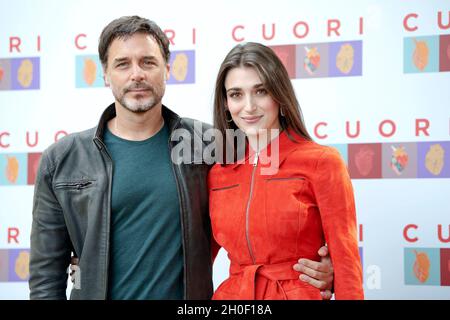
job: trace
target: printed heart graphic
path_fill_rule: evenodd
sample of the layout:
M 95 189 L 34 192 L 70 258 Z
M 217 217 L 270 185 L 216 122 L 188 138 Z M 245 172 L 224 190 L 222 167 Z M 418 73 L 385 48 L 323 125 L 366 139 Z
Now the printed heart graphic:
M 4 80 L 3 79 L 4 74 L 4 70 L 0 67 L 0 81 Z

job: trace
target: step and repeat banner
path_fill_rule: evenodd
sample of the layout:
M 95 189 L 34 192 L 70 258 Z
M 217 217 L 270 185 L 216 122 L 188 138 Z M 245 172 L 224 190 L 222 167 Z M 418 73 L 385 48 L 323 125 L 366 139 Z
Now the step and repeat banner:
M 308 129 L 317 142 L 336 147 L 347 163 L 355 191 L 358 222 L 358 237 L 364 275 L 364 288 L 367 299 L 450 299 L 450 1 L 393 1 L 389 0 L 369 1 L 286 1 L 189 1 L 173 0 L 169 2 L 135 1 L 14 1 L 0 0 L 0 299 L 28 299 L 29 255 L 32 201 L 36 171 L 43 150 L 65 135 L 95 126 L 103 109 L 113 101 L 110 89 L 105 87 L 97 52 L 97 41 L 104 26 L 117 17 L 137 14 L 154 20 L 164 29 L 171 42 L 171 73 L 163 102 L 181 115 L 211 123 L 214 82 L 221 61 L 235 44 L 250 41 L 261 42 L 272 47 L 286 66 L 301 104 Z M 216 287 L 227 276 L 229 263 L 222 249 L 214 265 L 214 283 Z

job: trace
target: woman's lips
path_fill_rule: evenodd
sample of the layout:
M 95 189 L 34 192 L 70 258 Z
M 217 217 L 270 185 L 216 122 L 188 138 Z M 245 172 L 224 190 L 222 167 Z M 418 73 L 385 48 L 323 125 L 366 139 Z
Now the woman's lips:
M 257 122 L 264 116 L 260 115 L 262 116 L 251 116 L 241 117 L 242 121 L 243 120 L 247 123 L 252 124 Z

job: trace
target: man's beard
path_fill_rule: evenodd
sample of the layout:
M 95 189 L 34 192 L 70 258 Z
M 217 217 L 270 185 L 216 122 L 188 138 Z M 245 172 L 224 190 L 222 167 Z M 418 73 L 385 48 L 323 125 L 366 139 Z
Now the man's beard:
M 159 92 L 153 87 L 147 84 L 143 83 L 137 83 L 139 84 L 132 85 L 124 89 L 120 97 L 114 94 L 116 99 L 123 107 L 132 112 L 137 113 L 143 113 L 148 111 L 161 102 L 164 92 L 164 87 L 161 87 L 161 90 Z M 151 93 L 148 98 L 135 99 L 136 101 L 131 102 L 126 97 L 126 95 L 130 90 L 140 89 L 149 90 Z M 135 93 L 133 94 L 139 95 L 139 93 Z M 138 101 L 140 100 L 146 100 L 144 101 Z

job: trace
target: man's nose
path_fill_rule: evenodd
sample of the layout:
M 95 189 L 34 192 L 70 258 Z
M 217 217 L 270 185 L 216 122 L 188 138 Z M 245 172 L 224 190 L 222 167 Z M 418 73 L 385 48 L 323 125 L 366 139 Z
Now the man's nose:
M 140 66 L 136 64 L 137 65 L 133 65 L 132 69 L 132 73 L 131 77 L 133 81 L 139 82 L 143 80 L 145 76 L 145 74 L 143 70 Z

